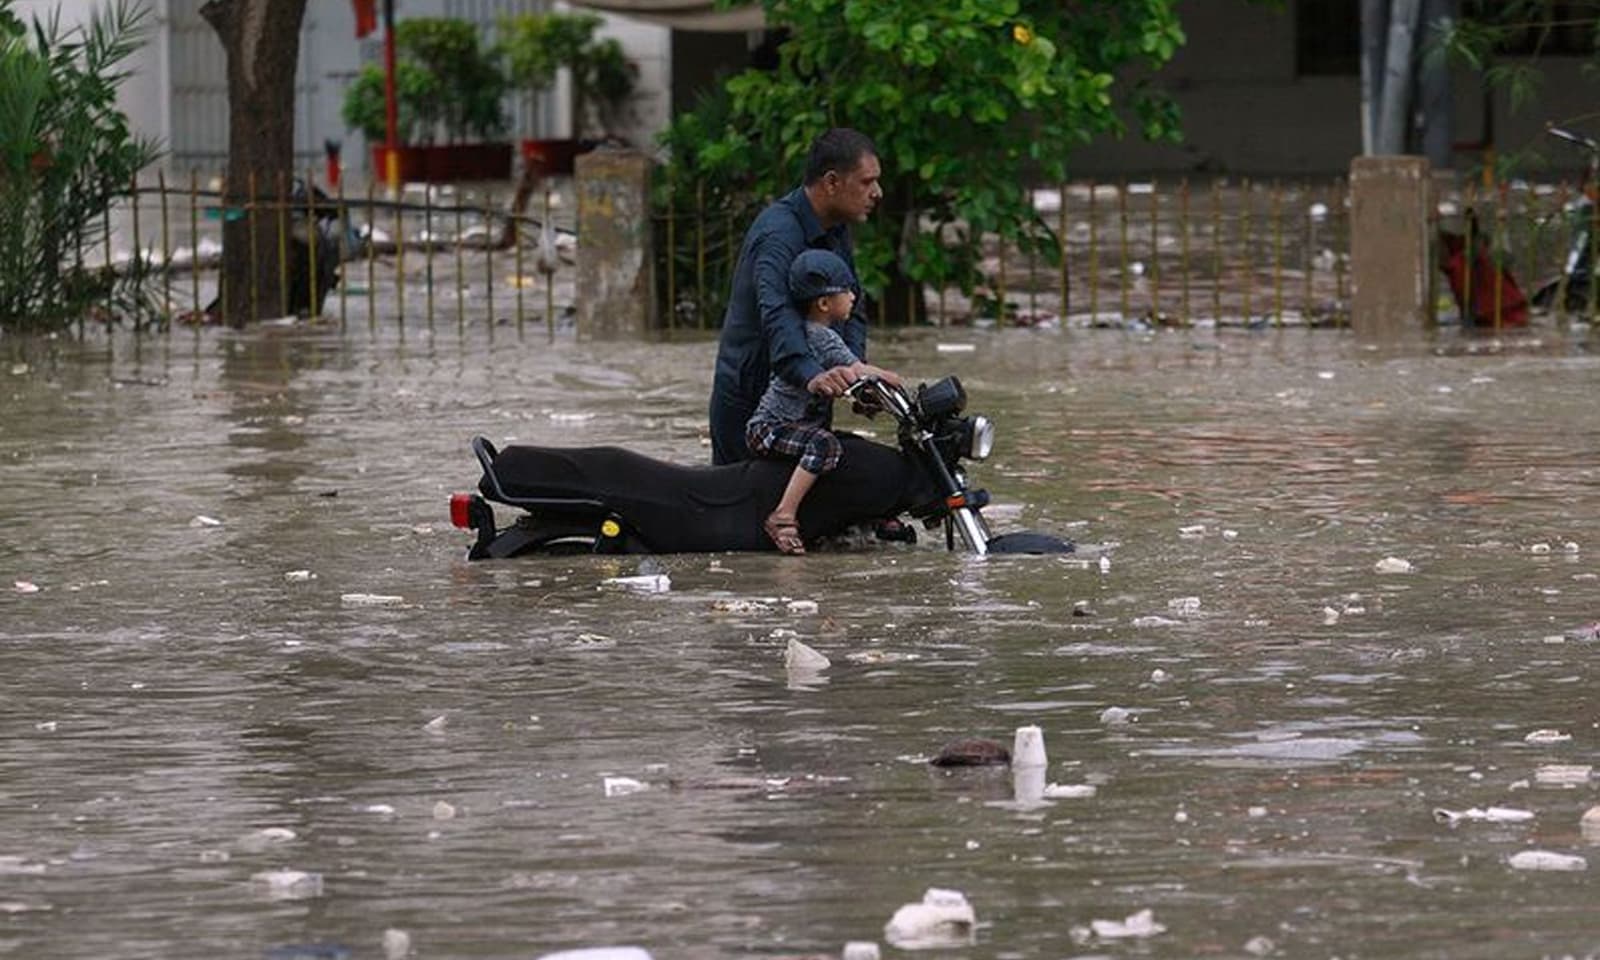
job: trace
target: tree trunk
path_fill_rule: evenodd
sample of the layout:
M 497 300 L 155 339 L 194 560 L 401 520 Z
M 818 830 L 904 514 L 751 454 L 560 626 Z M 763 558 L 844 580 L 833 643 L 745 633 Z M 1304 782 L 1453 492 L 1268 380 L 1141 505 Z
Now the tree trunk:
M 207 0 L 199 11 L 221 39 L 227 62 L 229 113 L 228 160 L 224 191 L 223 252 L 221 318 L 233 325 L 287 314 L 295 297 L 288 289 L 294 268 L 279 255 L 285 246 L 293 257 L 294 216 L 289 204 L 289 185 L 294 177 L 294 110 L 300 29 L 307 0 Z
M 1397 155 L 1407 153 L 1409 131 L 1411 127 L 1413 56 L 1416 29 L 1422 0 L 1395 0 L 1391 12 L 1385 55 L 1385 63 L 1374 151 L 1377 155 Z
M 1363 155 L 1375 154 L 1379 107 L 1382 93 L 1382 76 L 1388 21 L 1388 0 L 1362 0 L 1361 11 L 1361 124 Z
M 1420 57 L 1419 103 L 1422 120 L 1422 151 L 1434 169 L 1449 169 L 1453 164 L 1453 122 L 1454 98 L 1449 65 L 1435 57 L 1436 62 L 1429 65 L 1427 57 Z M 1428 43 L 1432 43 L 1439 30 L 1446 29 L 1459 15 L 1458 0 L 1424 0 L 1422 33 Z

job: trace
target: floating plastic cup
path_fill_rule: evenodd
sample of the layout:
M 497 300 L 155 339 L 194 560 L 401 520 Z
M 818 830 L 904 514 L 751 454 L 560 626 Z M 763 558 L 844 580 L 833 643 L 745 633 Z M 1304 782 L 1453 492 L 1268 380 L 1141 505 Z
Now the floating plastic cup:
M 1017 728 L 1015 732 L 1012 753 L 1012 769 L 1032 767 L 1044 767 L 1048 764 L 1042 731 L 1036 724 Z

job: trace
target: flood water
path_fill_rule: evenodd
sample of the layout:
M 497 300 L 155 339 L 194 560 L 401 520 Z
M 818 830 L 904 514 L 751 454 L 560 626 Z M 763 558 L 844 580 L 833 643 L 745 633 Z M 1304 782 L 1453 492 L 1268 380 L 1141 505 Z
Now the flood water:
M 995 457 L 971 472 L 995 496 L 994 526 L 1051 530 L 1100 547 L 1109 564 L 1046 558 L 973 559 L 944 552 L 941 539 L 859 552 L 664 557 L 670 592 L 638 595 L 601 583 L 638 562 L 593 558 L 466 563 L 467 535 L 448 525 L 446 496 L 477 482 L 467 441 L 626 445 L 663 458 L 698 463 L 712 348 L 708 341 L 614 347 L 441 325 L 438 331 L 275 329 L 0 342 L 0 956 L 35 958 L 385 957 L 384 931 L 405 930 L 416 958 L 527 958 L 560 948 L 631 942 L 662 958 L 836 955 L 847 940 L 883 940 L 885 921 L 932 886 L 963 891 L 980 921 L 975 944 L 935 955 L 972 958 L 1147 957 L 1525 958 L 1596 955 L 1599 850 L 1578 825 L 1600 794 L 1590 773 L 1600 736 L 1596 641 L 1562 633 L 1600 618 L 1600 362 L 1581 338 L 1556 333 L 1371 352 L 1341 331 L 931 331 L 874 337 L 877 360 L 921 378 L 955 371 L 1000 430 Z M 1026 723 L 1043 728 L 1053 783 L 1095 785 L 1095 796 L 1018 805 L 1006 772 L 936 772 L 923 761 L 956 736 L 1009 738 Z M 791 636 L 833 659 L 820 676 L 791 683 L 782 659 Z M 1144 938 L 1098 938 L 1088 928 L 1150 908 L 1164 931 Z M 1588 858 L 1585 871 L 1516 870 L 1510 858 L 1529 849 Z M 1526 822 L 1437 822 L 1435 808 L 1529 810 Z M 257 877 L 281 869 L 321 875 L 289 889 Z M 606 778 L 633 778 L 649 789 L 607 798 Z M 817 612 L 790 612 L 782 598 L 816 601 Z M 1376 572 L 1392 556 L 1413 572 Z

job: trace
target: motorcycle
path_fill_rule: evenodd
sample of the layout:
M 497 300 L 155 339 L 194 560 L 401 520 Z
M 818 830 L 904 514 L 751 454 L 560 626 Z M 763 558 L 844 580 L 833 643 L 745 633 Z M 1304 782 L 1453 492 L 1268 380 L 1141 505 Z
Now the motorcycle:
M 775 550 L 762 529 L 762 520 L 776 505 L 794 467 L 791 461 L 760 459 L 722 466 L 687 466 L 669 463 L 616 447 L 561 448 L 517 445 L 499 449 L 481 435 L 470 443 L 482 470 L 477 492 L 452 494 L 449 509 L 453 526 L 476 533 L 467 558 L 477 560 L 533 554 L 640 554 Z M 982 415 L 963 416 L 968 398 L 958 378 L 948 376 L 911 392 L 872 376 L 857 381 L 846 394 L 864 409 L 883 411 L 897 423 L 897 448 L 840 432 L 844 454 L 837 469 L 819 478 L 797 514 L 802 536 L 810 543 L 907 514 L 930 530 L 942 527 L 947 550 L 954 550 L 957 538 L 972 555 L 1071 553 L 1073 542 L 1033 531 L 993 536 L 981 513 L 990 495 L 970 487 L 961 460 L 983 461 L 991 452 L 996 430 Z M 509 526 L 498 527 L 491 501 L 523 512 Z M 887 533 L 880 525 L 879 538 L 915 541 L 915 529 L 898 524 Z
M 1561 273 L 1540 287 L 1531 297 L 1532 304 L 1547 309 L 1559 303 L 1564 311 L 1586 313 L 1592 309 L 1591 296 L 1596 240 L 1596 196 L 1600 189 L 1600 143 L 1590 138 L 1559 127 L 1547 127 L 1547 134 L 1582 148 L 1588 155 L 1585 177 L 1578 197 L 1566 204 L 1563 213 L 1571 224 L 1572 231 Z

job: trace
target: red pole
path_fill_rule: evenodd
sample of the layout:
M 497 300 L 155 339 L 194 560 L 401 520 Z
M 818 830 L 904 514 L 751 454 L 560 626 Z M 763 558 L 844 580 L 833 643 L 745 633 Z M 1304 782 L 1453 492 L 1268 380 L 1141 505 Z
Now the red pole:
M 394 15 L 394 0 L 384 0 L 383 11 L 385 33 L 384 48 L 386 136 L 385 147 L 385 181 L 392 190 L 398 190 L 400 177 L 397 134 L 398 112 L 396 93 L 396 61 Z

